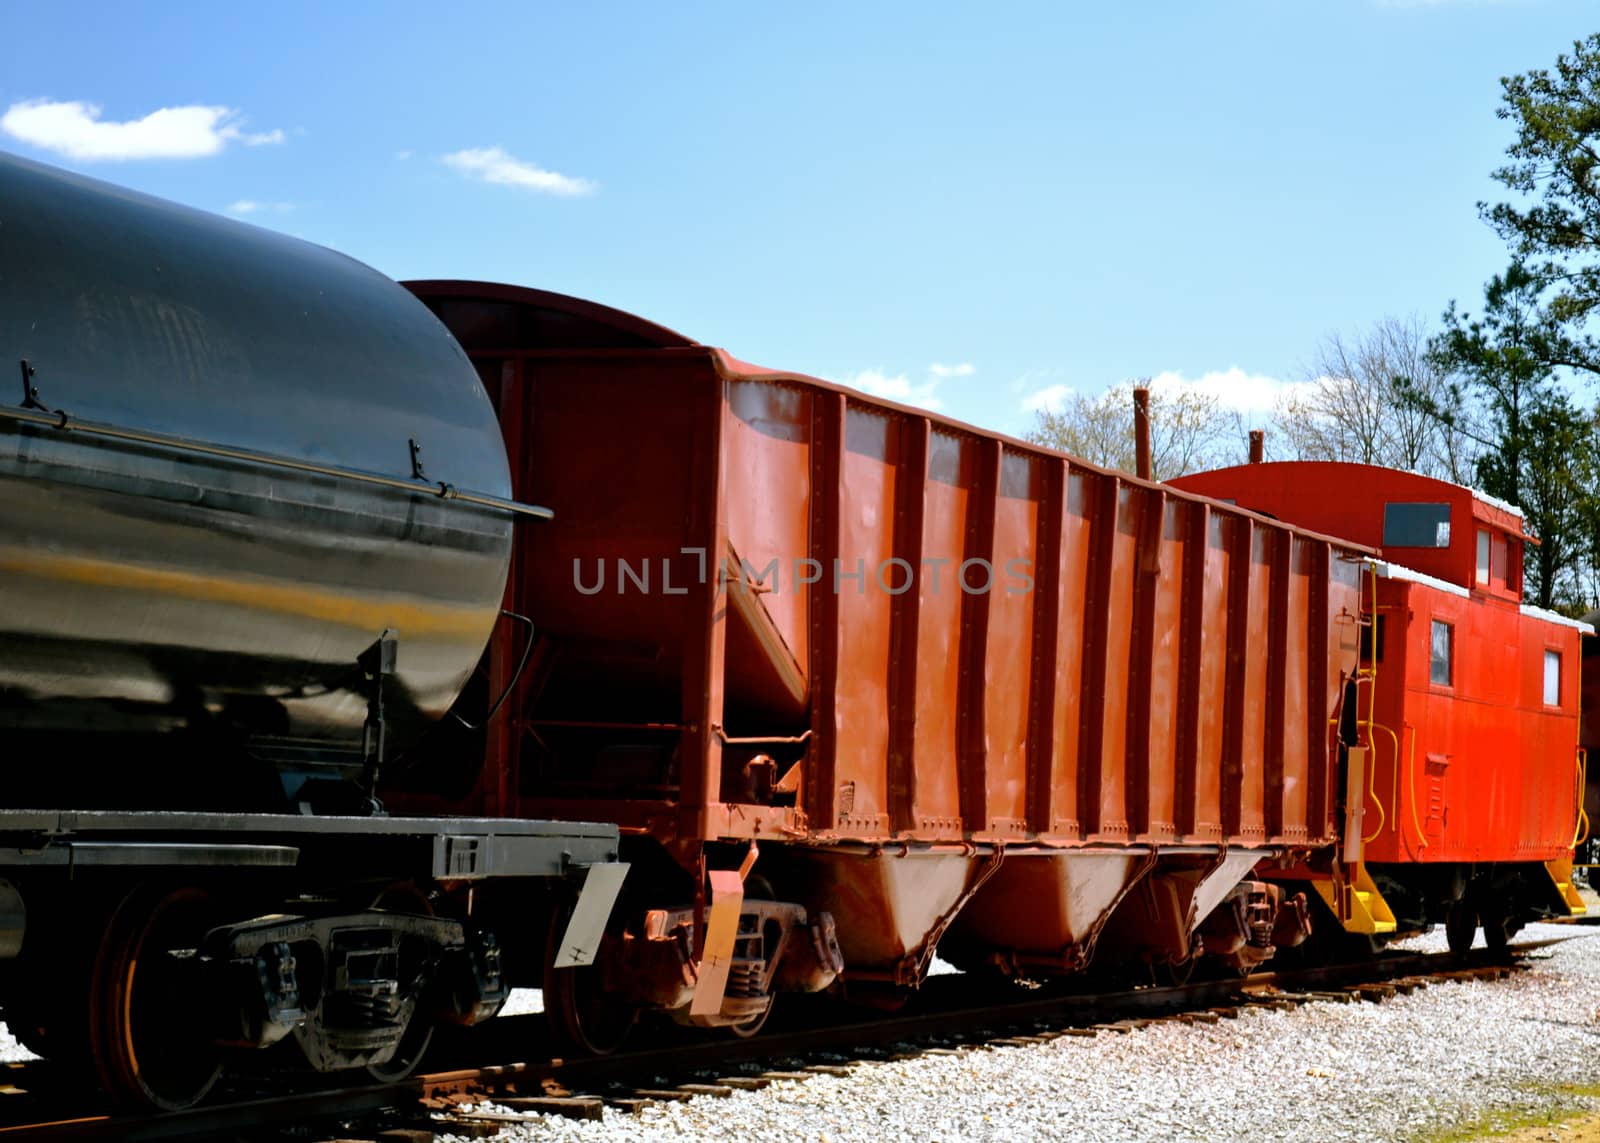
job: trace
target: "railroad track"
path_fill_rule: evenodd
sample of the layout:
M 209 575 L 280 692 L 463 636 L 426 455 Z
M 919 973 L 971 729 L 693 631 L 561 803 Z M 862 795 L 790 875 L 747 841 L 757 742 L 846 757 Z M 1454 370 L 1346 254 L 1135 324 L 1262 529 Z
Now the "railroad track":
M 1003 1000 L 959 976 L 933 977 L 913 1010 L 875 1018 L 780 1026 L 776 1016 L 763 1036 L 750 1040 L 700 1040 L 665 1035 L 637 1050 L 597 1059 L 544 1059 L 440 1069 L 397 1083 L 286 1092 L 243 1082 L 213 1104 L 175 1113 L 129 1116 L 87 1108 L 83 1095 L 57 1090 L 52 1068 L 43 1062 L 0 1067 L 0 1143 L 12 1139 L 136 1140 L 269 1137 L 274 1130 L 326 1123 L 329 1137 L 420 1139 L 430 1130 L 471 1135 L 552 1113 L 598 1119 L 606 1106 L 637 1110 L 654 1102 L 716 1097 L 818 1074 L 847 1074 L 855 1064 L 984 1046 L 1040 1043 L 1063 1036 L 1119 1035 L 1161 1020 L 1213 1023 L 1254 1007 L 1290 1009 L 1311 1001 L 1378 1001 L 1434 983 L 1467 979 L 1499 979 L 1526 967 L 1528 953 L 1590 933 L 1562 937 L 1515 944 L 1509 958 L 1388 952 L 1370 960 L 1231 979 L 1082 995 L 1043 988 Z M 478 1060 L 487 1054 L 511 1061 L 542 1041 L 540 1017 L 506 1017 L 460 1041 L 439 1045 L 430 1062 L 463 1063 L 469 1044 Z M 477 1107 L 490 1101 L 508 1111 L 484 1112 Z

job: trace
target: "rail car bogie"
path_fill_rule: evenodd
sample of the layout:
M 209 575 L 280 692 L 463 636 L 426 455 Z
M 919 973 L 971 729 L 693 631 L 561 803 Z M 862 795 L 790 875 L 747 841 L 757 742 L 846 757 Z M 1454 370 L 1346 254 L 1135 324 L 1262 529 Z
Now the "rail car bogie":
M 546 956 L 544 931 L 533 936 L 526 919 L 567 899 L 574 903 L 549 952 L 560 963 L 588 964 L 624 877 L 614 829 L 479 819 L 322 819 L 279 815 L 9 814 L 6 860 L 10 956 L 0 960 L 0 1012 L 23 1044 L 48 1057 L 85 1060 L 111 1097 L 126 1104 L 178 1109 L 202 1098 L 235 1052 L 293 1048 L 292 1066 L 322 1072 L 362 1069 L 378 1079 L 399 1078 L 415 1067 L 437 1024 L 476 1024 L 496 1015 L 515 979 Z M 485 858 L 475 867 L 463 851 Z

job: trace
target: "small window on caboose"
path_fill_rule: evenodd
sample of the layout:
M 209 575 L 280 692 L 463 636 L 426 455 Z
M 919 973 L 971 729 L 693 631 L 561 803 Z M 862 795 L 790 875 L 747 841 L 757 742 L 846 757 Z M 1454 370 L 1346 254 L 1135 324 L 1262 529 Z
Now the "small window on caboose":
M 1430 649 L 1430 682 L 1447 686 L 1452 684 L 1453 676 L 1453 625 L 1434 619 L 1431 624 Z
M 1544 653 L 1543 701 L 1546 706 L 1559 706 L 1561 689 L 1561 652 L 1547 649 Z
M 1394 502 L 1385 505 L 1383 536 L 1383 547 L 1448 548 L 1451 541 L 1450 507 L 1448 503 L 1412 503 Z
M 1485 529 L 1478 529 L 1476 534 L 1477 546 L 1476 573 L 1476 585 L 1481 588 L 1489 586 L 1491 573 L 1491 558 L 1492 542 L 1491 533 Z

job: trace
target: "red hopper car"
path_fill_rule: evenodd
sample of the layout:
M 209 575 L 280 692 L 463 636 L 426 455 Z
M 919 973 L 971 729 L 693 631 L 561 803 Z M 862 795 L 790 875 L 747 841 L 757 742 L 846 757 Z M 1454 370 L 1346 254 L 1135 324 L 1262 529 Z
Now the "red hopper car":
M 1356 672 L 1366 546 L 1114 472 L 803 376 L 760 369 L 628 314 L 542 291 L 458 281 L 409 284 L 466 348 L 497 407 L 512 458 L 514 491 L 552 507 L 554 520 L 522 532 L 505 603 L 540 632 L 519 677 L 520 645 L 503 635 L 492 651 L 491 693 L 516 680 L 508 718 L 496 725 L 483 769 L 452 810 L 619 822 L 633 870 L 595 966 L 551 976 L 549 1005 L 583 1048 L 609 1048 L 642 1009 L 749 1034 L 763 1022 L 775 991 L 824 988 L 843 969 L 848 990 L 902 991 L 919 983 L 936 950 L 961 966 L 1033 973 L 1079 970 L 1090 959 L 1187 969 L 1203 953 L 1241 970 L 1304 938 L 1311 925 L 1310 884 L 1351 919 L 1358 867 L 1333 863 L 1342 815 L 1337 716 L 1345 682 Z M 438 808 L 437 797 L 388 795 L 392 808 Z

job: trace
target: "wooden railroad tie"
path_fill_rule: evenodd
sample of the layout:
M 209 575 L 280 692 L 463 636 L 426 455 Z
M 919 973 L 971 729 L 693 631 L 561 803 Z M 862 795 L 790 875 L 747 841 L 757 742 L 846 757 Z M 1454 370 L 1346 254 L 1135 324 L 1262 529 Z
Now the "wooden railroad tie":
M 582 1096 L 555 1097 L 549 1096 L 508 1096 L 494 1099 L 494 1104 L 525 1112 L 558 1115 L 568 1118 L 583 1120 L 600 1120 L 603 1116 L 604 1101 L 598 1097 Z

